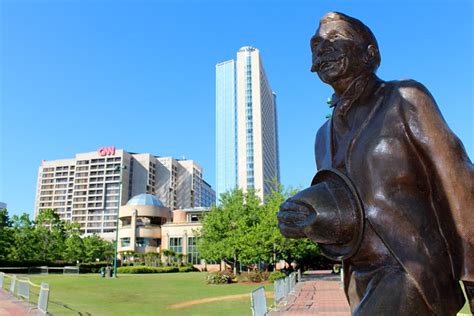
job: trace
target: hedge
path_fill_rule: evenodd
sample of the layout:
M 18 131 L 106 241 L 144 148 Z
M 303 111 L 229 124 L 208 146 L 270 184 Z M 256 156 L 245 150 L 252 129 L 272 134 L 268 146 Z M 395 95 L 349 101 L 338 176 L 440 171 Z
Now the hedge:
M 80 273 L 98 273 L 101 267 L 112 266 L 113 266 L 113 264 L 109 262 L 87 262 L 85 263 L 80 263 L 79 265 L 79 269 Z
M 0 267 L 37 267 L 41 266 L 56 267 L 70 266 L 74 266 L 77 264 L 75 263 L 71 263 L 64 261 L 60 260 L 56 261 L 42 261 L 36 260 L 26 261 L 4 260 L 0 260 Z
M 180 272 L 180 269 L 177 267 L 171 267 L 167 266 L 163 267 L 159 267 L 139 266 L 128 266 L 126 267 L 121 267 L 117 269 L 117 273 L 128 274 L 150 273 L 165 273 Z M 185 268 L 187 267 L 183 267 L 181 268 Z M 185 272 L 187 271 L 182 271 Z

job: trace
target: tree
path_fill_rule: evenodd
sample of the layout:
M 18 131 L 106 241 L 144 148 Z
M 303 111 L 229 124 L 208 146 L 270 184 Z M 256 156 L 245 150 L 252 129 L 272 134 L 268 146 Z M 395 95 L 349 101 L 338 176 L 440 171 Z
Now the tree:
M 285 238 L 279 231 L 277 216 L 280 204 L 289 196 L 293 195 L 295 190 L 286 190 L 274 180 L 272 193 L 267 196 L 263 205 L 252 189 L 247 192 L 237 189 L 221 194 L 221 204 L 212 208 L 204 217 L 202 230 L 200 232 L 201 237 L 198 243 L 198 249 L 202 258 L 211 261 L 217 261 L 224 260 L 233 264 L 235 274 L 237 269 L 237 263 L 258 265 L 258 270 L 263 262 L 273 264 L 282 259 L 290 263 L 294 261 L 302 263 L 319 254 L 317 246 L 308 240 L 294 240 Z
M 85 248 L 83 240 L 79 235 L 73 234 L 66 239 L 65 244 L 64 255 L 64 259 L 68 262 L 74 263 L 80 261 L 78 262 L 82 262 L 85 258 L 85 254 L 84 249 Z
M 146 253 L 144 257 L 146 267 L 147 266 L 151 266 L 155 267 L 159 265 L 160 263 L 160 255 L 159 253 L 149 252 L 151 253 Z
M 4 209 L 0 209 L 0 260 L 5 259 L 9 256 L 11 250 L 10 250 L 12 242 L 12 232 L 10 219 L 8 214 L 7 209 L 3 208 Z
M 12 237 L 10 251 L 7 259 L 18 261 L 23 261 L 40 260 L 38 252 L 36 248 L 36 242 L 34 238 L 34 224 L 29 218 L 28 214 L 24 213 L 22 216 L 14 215 L 11 222 L 12 228 Z
M 84 261 L 89 262 L 96 261 L 97 258 L 101 261 L 106 260 L 111 258 L 107 254 L 113 251 L 113 243 L 105 241 L 95 234 L 88 236 L 83 238 L 84 250 Z
M 176 252 L 172 250 L 166 249 L 164 249 L 162 253 L 166 258 L 166 264 L 169 265 L 173 262 L 176 255 Z
M 53 209 L 45 209 L 40 212 L 36 218 L 33 233 L 37 248 L 37 252 L 40 256 L 40 259 L 44 261 L 50 261 L 59 260 L 63 258 L 65 247 L 65 241 L 67 237 L 66 231 L 65 222 L 60 219 L 59 215 L 55 213 Z

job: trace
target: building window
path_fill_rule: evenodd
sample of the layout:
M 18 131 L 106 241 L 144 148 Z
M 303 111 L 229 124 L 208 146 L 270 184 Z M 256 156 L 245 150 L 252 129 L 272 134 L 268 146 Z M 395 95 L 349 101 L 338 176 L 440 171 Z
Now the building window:
M 130 238 L 121 238 L 121 247 L 129 247 L 130 245 Z
M 190 222 L 200 222 L 202 217 L 202 213 L 189 213 L 191 214 L 187 214 L 187 221 Z
M 171 250 L 178 254 L 182 253 L 182 238 L 180 237 L 170 237 L 169 240 L 169 250 Z
M 159 247 L 161 243 L 161 241 L 160 239 L 152 238 L 136 238 L 136 247 Z
M 199 254 L 197 250 L 197 244 L 198 238 L 196 237 L 188 237 L 187 250 L 188 263 L 195 264 L 199 264 L 200 262 L 200 258 Z
M 144 247 L 148 245 L 147 241 L 146 239 L 148 238 L 136 238 L 136 242 L 135 246 L 138 247 Z

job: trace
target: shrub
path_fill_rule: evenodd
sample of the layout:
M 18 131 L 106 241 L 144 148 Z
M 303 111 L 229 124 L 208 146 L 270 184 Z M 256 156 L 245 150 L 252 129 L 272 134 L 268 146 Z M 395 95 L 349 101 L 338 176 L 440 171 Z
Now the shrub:
M 166 273 L 179 272 L 179 271 L 178 267 L 168 266 L 170 267 L 160 267 L 140 266 L 130 266 L 126 267 L 121 267 L 117 269 L 117 273 L 130 274 L 152 273 Z
M 87 263 L 83 263 L 79 264 L 79 267 L 80 273 L 98 273 L 101 267 L 111 266 L 114 264 L 107 262 L 85 262 Z
M 157 273 L 166 273 L 179 272 L 179 268 L 175 266 L 163 266 L 165 267 L 160 267 L 154 268 L 160 272 Z
M 268 279 L 269 281 L 273 282 L 278 279 L 281 279 L 286 277 L 286 274 L 280 271 L 274 271 L 270 273 Z
M 239 275 L 238 277 L 238 281 L 241 282 L 260 282 L 262 281 L 262 277 L 260 273 L 251 271 L 253 272 L 245 272 Z
M 232 279 L 232 275 L 230 272 L 224 271 L 219 271 L 221 272 L 216 272 L 208 273 L 207 278 L 207 283 L 210 284 L 226 284 L 231 283 Z
M 261 277 L 262 280 L 267 281 L 269 278 L 270 272 L 266 271 L 264 271 L 260 273 Z
M 198 270 L 196 269 L 192 266 L 181 266 L 183 267 L 179 267 L 179 272 L 190 272 Z

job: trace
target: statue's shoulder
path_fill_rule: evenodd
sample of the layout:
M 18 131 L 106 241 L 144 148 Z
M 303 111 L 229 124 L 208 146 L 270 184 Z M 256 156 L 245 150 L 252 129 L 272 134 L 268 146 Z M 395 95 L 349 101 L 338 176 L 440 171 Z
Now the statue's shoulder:
M 384 82 L 390 94 L 396 94 L 402 97 L 404 100 L 414 104 L 418 103 L 420 101 L 426 101 L 426 99 L 433 99 L 428 89 L 421 83 L 415 80 L 410 79 L 406 80 L 397 80 Z
M 435 101 L 428 89 L 420 82 L 413 80 L 399 80 L 397 81 L 392 81 L 386 82 L 387 89 L 387 93 L 393 101 L 393 106 L 395 106 L 403 113 L 406 118 L 417 116 L 415 117 L 433 115 L 439 111 Z
M 329 118 L 320 126 L 316 134 L 316 143 L 318 143 L 323 142 L 326 138 L 328 134 L 330 127 L 331 122 L 330 124 L 331 119 Z

